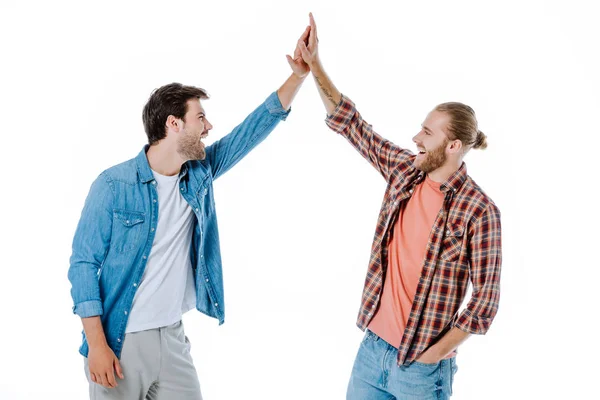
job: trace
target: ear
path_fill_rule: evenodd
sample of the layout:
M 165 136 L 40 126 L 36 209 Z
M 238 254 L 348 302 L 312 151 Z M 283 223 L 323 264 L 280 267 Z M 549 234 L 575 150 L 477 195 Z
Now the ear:
M 183 127 L 183 122 L 181 119 L 177 118 L 170 114 L 167 118 L 165 126 L 166 126 L 168 132 L 169 131 L 180 132 L 180 131 Z
M 458 153 L 462 151 L 462 141 L 461 141 L 458 139 L 457 139 L 449 142 L 448 148 L 447 148 L 450 153 L 453 154 Z

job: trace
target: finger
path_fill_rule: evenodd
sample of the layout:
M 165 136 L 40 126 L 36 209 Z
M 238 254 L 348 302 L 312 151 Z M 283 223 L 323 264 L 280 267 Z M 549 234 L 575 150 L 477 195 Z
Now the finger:
M 301 52 L 299 46 L 297 45 L 294 51 L 293 59 L 296 59 L 301 58 Z
M 124 375 L 120 364 L 119 360 L 115 358 L 114 366 L 117 374 L 120 379 L 124 379 Z
M 96 377 L 97 376 L 93 373 L 90 373 L 90 377 L 92 381 L 92 382 L 97 383 L 98 383 Z
M 307 26 L 307 27 L 302 35 L 299 40 L 307 45 L 308 45 L 309 38 L 310 32 L 311 31 L 310 26 Z M 297 47 L 294 55 L 296 59 L 301 53 L 297 46 Z
M 287 55 L 286 54 L 286 58 L 290 66 L 290 67 L 294 68 L 295 66 L 294 61 L 291 56 Z
M 301 40 L 306 43 L 306 42 L 308 39 L 311 28 L 310 26 L 307 26 L 305 30 L 301 36 L 300 39 Z
M 308 63 L 308 62 L 311 58 L 310 52 L 309 51 L 305 44 L 302 42 L 303 43 L 299 43 L 298 47 L 299 45 L 302 55 L 302 59 L 303 57 L 304 61 Z
M 103 386 L 108 387 L 108 382 L 105 374 L 100 373 L 97 377 L 98 377 L 99 382 L 97 382 Z
M 114 371 L 112 368 L 107 374 L 107 376 L 108 384 L 113 388 L 117 386 L 117 383 L 115 378 Z
M 312 13 L 309 13 L 310 25 L 311 29 L 311 33 L 309 39 L 309 41 L 311 37 L 313 40 L 313 44 L 318 40 L 317 35 L 317 29 L 315 21 L 313 16 Z

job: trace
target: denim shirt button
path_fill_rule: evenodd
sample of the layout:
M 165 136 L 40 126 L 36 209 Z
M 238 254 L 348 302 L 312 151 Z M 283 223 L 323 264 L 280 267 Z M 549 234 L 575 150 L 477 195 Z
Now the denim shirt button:
M 205 281 L 208 282 L 209 282 L 209 279 L 207 277 Z
M 215 303 L 215 307 L 218 307 L 218 303 Z
M 121 342 L 121 339 L 119 338 L 117 338 L 117 342 Z

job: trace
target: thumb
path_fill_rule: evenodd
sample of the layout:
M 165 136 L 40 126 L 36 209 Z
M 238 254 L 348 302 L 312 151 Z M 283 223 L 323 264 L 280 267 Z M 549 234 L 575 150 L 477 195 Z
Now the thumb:
M 114 367 L 118 377 L 121 379 L 124 379 L 124 377 L 120 363 L 118 359 L 118 358 L 115 357 L 114 362 Z
M 294 61 L 292 57 L 288 55 L 286 55 L 286 58 L 288 62 L 291 67 L 294 67 L 295 65 Z

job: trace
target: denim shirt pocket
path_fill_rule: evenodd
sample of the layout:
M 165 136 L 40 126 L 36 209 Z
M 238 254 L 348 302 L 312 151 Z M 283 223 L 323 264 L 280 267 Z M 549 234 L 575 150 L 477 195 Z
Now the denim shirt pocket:
M 120 209 L 115 209 L 113 212 L 114 219 L 113 228 L 113 236 L 111 239 L 111 246 L 114 246 L 117 252 L 124 253 L 131 251 L 141 244 L 139 238 L 143 230 L 143 224 L 145 220 L 145 215 L 143 212 Z

